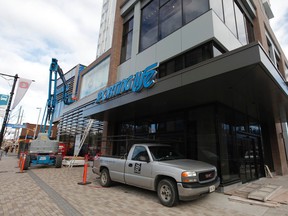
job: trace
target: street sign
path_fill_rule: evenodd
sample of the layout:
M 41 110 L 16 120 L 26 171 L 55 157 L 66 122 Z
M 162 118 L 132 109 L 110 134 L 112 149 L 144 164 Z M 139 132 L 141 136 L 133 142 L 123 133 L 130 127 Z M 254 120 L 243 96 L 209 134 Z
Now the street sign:
M 26 128 L 26 124 L 21 125 L 19 124 L 12 124 L 8 123 L 7 125 L 6 123 L 6 127 L 19 128 Z

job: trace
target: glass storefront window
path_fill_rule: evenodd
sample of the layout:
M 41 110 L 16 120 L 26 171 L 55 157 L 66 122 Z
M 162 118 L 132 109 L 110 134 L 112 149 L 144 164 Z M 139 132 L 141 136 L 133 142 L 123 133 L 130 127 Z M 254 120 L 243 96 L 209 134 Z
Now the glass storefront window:
M 183 0 L 183 16 L 184 24 L 186 24 L 198 17 L 202 14 L 209 10 L 209 1 L 207 0 Z
M 142 9 L 141 18 L 140 48 L 140 52 L 144 50 L 175 31 L 180 28 L 184 25 L 195 19 L 201 15 L 209 10 L 209 0 L 152 0 Z
M 164 5 L 160 8 L 160 14 L 159 18 L 160 28 L 160 39 L 164 38 L 165 37 L 173 32 L 182 26 L 182 15 L 181 4 L 181 0 L 170 0 L 169 2 Z
M 184 68 L 192 66 L 203 61 L 222 54 L 224 52 L 215 42 L 211 41 L 192 50 L 188 51 L 187 52 L 168 61 L 160 64 L 159 69 L 159 75 L 158 73 L 159 78 L 161 78 L 171 74 L 180 70 Z
M 188 153 L 188 155 L 192 155 L 192 159 L 200 160 L 211 164 L 217 166 L 219 158 L 217 151 L 217 143 L 215 127 L 215 115 L 214 106 L 205 106 L 189 111 L 188 130 L 189 132 L 188 145 L 194 145 L 189 151 L 193 151 Z M 192 132 L 195 130 L 196 134 Z
M 248 44 L 247 43 L 247 37 L 246 26 L 244 16 L 243 14 L 236 3 L 234 3 L 235 7 L 235 13 L 237 25 L 238 37 L 239 41 L 244 45 Z
M 263 159 L 261 137 L 261 128 L 258 121 L 246 115 L 221 104 L 214 104 L 190 109 L 175 113 L 173 112 L 161 115 L 149 116 L 149 119 L 137 119 L 137 123 L 132 121 L 128 123 L 119 123 L 120 129 L 115 134 L 134 138 L 131 142 L 137 140 L 145 138 L 145 141 L 170 144 L 177 148 L 179 152 L 187 158 L 203 161 L 216 166 L 218 170 L 218 174 L 221 178 L 222 184 L 228 184 L 241 181 L 246 182 L 263 176 Z M 115 147 L 119 153 L 122 148 L 115 144 Z M 127 145 L 127 139 L 121 142 L 123 146 Z
M 93 68 L 88 72 L 83 75 L 81 80 L 80 99 L 84 98 L 84 97 L 89 95 L 93 93 L 107 85 L 108 80 L 108 76 L 110 61 L 110 57 L 109 57 L 105 59 Z
M 122 63 L 127 60 L 131 58 L 132 43 L 133 29 L 133 18 L 132 18 L 124 24 L 123 29 L 123 37 L 122 41 L 121 56 L 121 63 Z
M 159 4 L 159 0 L 154 0 L 142 9 L 141 20 L 141 27 L 140 46 L 140 50 L 144 50 L 158 41 L 158 22 Z
M 225 22 L 227 26 L 232 32 L 235 36 L 237 35 L 235 19 L 234 12 L 234 0 L 225 0 L 224 3 L 224 8 Z
M 217 47 L 213 45 L 213 57 L 219 56 L 219 55 L 223 54 L 223 51 L 219 50 Z
M 210 0 L 210 6 L 219 17 L 223 22 L 224 20 L 223 7 L 222 0 Z

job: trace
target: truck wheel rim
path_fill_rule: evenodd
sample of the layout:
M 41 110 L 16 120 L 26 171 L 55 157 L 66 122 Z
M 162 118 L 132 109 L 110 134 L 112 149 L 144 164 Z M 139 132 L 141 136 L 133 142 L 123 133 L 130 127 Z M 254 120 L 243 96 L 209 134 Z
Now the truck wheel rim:
M 102 183 L 106 183 L 107 182 L 107 178 L 106 174 L 102 174 L 102 175 L 101 179 Z
M 160 193 L 161 199 L 165 201 L 169 201 L 171 198 L 172 193 L 170 187 L 166 185 L 163 185 L 160 189 Z

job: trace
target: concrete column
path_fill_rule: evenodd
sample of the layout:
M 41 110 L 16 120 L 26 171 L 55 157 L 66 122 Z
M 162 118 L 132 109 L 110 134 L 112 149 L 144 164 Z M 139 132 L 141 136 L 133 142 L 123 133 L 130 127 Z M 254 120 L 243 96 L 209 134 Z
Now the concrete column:
M 271 136 L 271 145 L 274 167 L 276 174 L 281 175 L 287 175 L 288 173 L 288 169 L 286 153 L 285 144 L 285 138 L 287 141 L 287 134 L 285 130 L 284 131 L 282 126 L 283 122 L 286 122 L 286 115 L 283 109 L 282 105 L 279 106 L 279 108 L 278 115 L 274 117 L 275 121 L 275 125 L 274 130 L 275 132 L 272 131 Z

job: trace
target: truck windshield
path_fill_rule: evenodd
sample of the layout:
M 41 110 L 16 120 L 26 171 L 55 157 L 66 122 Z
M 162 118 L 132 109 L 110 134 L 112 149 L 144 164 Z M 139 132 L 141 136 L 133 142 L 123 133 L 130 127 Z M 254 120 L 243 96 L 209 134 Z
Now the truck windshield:
M 149 149 L 153 158 L 154 161 L 174 160 L 175 159 L 184 159 L 184 156 L 183 156 L 172 148 L 173 147 L 167 146 L 149 146 Z

